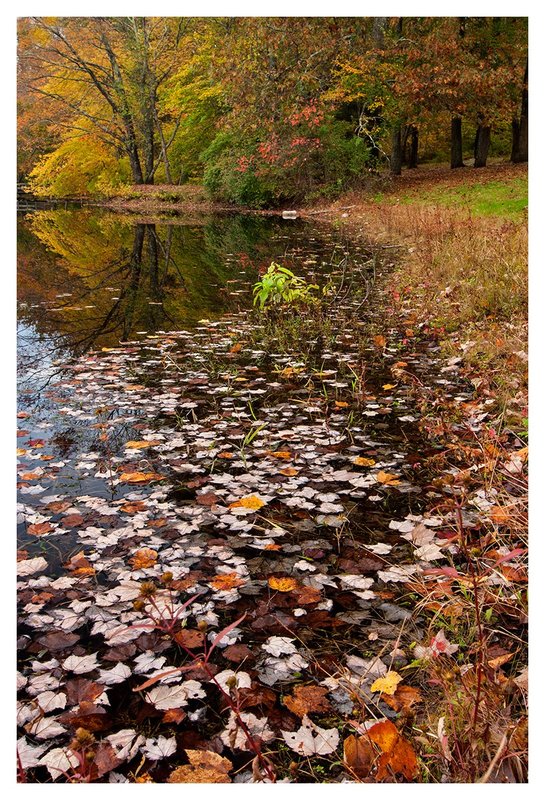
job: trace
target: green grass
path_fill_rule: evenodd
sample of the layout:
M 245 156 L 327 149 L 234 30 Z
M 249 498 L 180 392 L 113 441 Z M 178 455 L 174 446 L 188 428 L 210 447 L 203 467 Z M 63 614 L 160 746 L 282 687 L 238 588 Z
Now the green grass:
M 526 212 L 528 204 L 528 183 L 527 176 L 523 176 L 504 181 L 493 181 L 471 185 L 441 186 L 432 189 L 409 193 L 399 198 L 402 203 L 425 202 L 466 209 L 474 215 L 493 216 L 514 221 L 522 221 Z

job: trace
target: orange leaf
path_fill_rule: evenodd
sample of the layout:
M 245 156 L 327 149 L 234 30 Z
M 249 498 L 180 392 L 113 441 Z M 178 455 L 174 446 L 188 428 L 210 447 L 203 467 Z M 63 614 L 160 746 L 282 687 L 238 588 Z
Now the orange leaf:
M 383 721 L 372 726 L 367 733 L 369 739 L 379 746 L 382 752 L 378 762 L 377 782 L 389 777 L 390 771 L 401 774 L 408 780 L 413 780 L 418 772 L 418 766 L 414 750 L 408 741 L 401 737 L 395 725 L 389 721 Z
M 422 700 L 419 690 L 410 686 L 398 686 L 394 694 L 392 695 L 381 695 L 381 699 L 396 711 L 405 710 Z
M 170 723 L 179 724 L 187 715 L 182 709 L 178 708 L 174 708 L 172 709 L 168 709 L 164 714 L 162 720 L 165 723 Z
M 253 510 L 257 510 L 266 504 L 262 499 L 255 495 L 251 495 L 242 498 L 230 504 L 228 508 L 234 508 L 241 507 Z
M 156 473 L 151 472 L 147 473 L 141 472 L 125 472 L 121 474 L 119 481 L 132 484 L 137 483 L 147 483 L 156 480 L 162 480 L 163 476 Z
M 348 403 L 344 401 L 334 401 L 335 407 L 340 408 L 345 408 L 349 406 L 349 403 Z
M 381 335 L 373 336 L 373 340 L 376 346 L 380 348 L 384 348 L 386 345 L 387 341 L 385 337 Z
M 292 467 L 289 467 L 279 470 L 279 473 L 288 477 L 291 477 L 297 474 L 300 471 Z
M 268 581 L 269 587 L 277 591 L 284 592 L 289 592 L 294 590 L 298 586 L 298 582 L 295 579 L 287 577 L 275 578 L 277 577 L 271 577 Z
M 401 484 L 398 478 L 399 476 L 389 473 L 385 472 L 381 470 L 377 473 L 376 478 L 378 482 L 387 485 L 391 485 L 393 486 Z
M 141 441 L 128 441 L 125 445 L 126 448 L 131 449 L 142 449 L 159 445 L 162 443 L 157 440 L 149 441 L 143 440 Z
M 239 574 L 235 572 L 231 572 L 226 574 L 221 574 L 217 576 L 211 581 L 209 585 L 218 590 L 227 591 L 245 584 L 245 580 L 241 578 Z
M 132 565 L 133 570 L 145 569 L 154 566 L 157 560 L 158 554 L 155 550 L 148 548 L 143 548 L 135 552 L 133 557 L 128 560 Z
M 289 451 L 273 451 L 275 452 L 268 451 L 268 455 L 272 456 L 276 458 L 281 459 L 288 460 L 292 458 L 292 453 Z
M 217 455 L 217 458 L 226 459 L 232 459 L 233 457 L 233 453 L 225 451 L 226 452 L 222 452 Z
M 393 723 L 387 720 L 374 724 L 367 732 L 367 734 L 371 741 L 378 745 L 382 751 L 387 753 L 393 750 L 399 738 L 399 731 Z

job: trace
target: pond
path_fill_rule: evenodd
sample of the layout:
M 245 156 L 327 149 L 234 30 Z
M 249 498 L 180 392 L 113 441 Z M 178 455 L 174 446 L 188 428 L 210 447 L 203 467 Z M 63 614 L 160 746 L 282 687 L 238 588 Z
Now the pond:
M 226 752 L 245 782 L 252 781 L 251 760 L 267 768 L 252 738 L 294 744 L 300 721 L 281 698 L 301 680 L 314 686 L 327 747 L 322 752 L 332 754 L 339 744 L 338 729 L 362 704 L 387 717 L 394 713 L 370 688 L 377 676 L 409 662 L 399 645 L 400 624 L 411 638 L 422 638 L 418 618 L 396 602 L 396 588 L 421 573 L 450 546 L 433 507 L 438 495 L 416 475 L 423 452 L 418 427 L 420 386 L 438 384 L 445 398 L 464 403 L 470 395 L 452 372 L 438 372 L 434 347 L 388 325 L 389 299 L 372 276 L 389 263 L 362 240 L 349 240 L 332 227 L 275 218 L 236 215 L 151 221 L 87 209 L 38 210 L 23 217 L 19 230 L 19 392 L 18 469 L 20 706 L 17 719 L 30 739 L 19 739 L 22 764 L 39 782 L 75 776 L 69 728 L 92 730 L 98 753 L 85 767 L 89 780 L 133 781 L 140 760 L 153 781 L 164 783 L 185 748 Z M 327 289 L 324 303 L 280 318 L 251 316 L 252 285 L 274 260 Z M 225 695 L 235 668 L 245 694 L 244 717 L 253 734 L 240 740 L 240 715 Z M 286 747 L 272 755 L 281 776 Z M 189 654 L 206 653 L 206 670 Z M 338 761 L 330 780 L 344 779 Z M 217 632 L 228 626 L 215 650 Z

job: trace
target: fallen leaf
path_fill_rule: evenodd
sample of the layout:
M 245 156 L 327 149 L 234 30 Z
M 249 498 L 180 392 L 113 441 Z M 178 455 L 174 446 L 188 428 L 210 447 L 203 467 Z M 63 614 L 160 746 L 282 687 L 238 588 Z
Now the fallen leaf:
M 382 388 L 386 390 L 388 390 L 396 388 L 397 384 L 391 384 L 387 383 L 383 385 L 382 384 Z
M 376 474 L 376 480 L 380 483 L 387 485 L 400 485 L 399 476 L 389 473 L 385 472 L 381 470 Z
M 421 692 L 417 689 L 410 686 L 398 686 L 394 694 L 392 695 L 384 694 L 380 698 L 396 711 L 407 710 L 413 705 L 422 701 Z
M 401 774 L 410 781 L 416 777 L 418 770 L 416 755 L 410 743 L 400 735 L 398 730 L 392 722 L 385 720 L 374 725 L 367 731 L 367 735 L 371 741 L 378 745 L 382 752 L 378 762 L 377 782 L 390 777 L 390 771 Z
M 293 732 L 281 731 L 284 740 L 289 747 L 299 754 L 304 756 L 319 755 L 326 755 L 335 751 L 339 743 L 339 732 L 336 728 L 328 729 L 324 729 L 315 724 L 305 715 L 302 720 L 302 725 L 297 731 Z
M 178 643 L 191 650 L 202 646 L 204 639 L 204 633 L 198 630 L 186 629 L 184 628 L 175 634 L 175 639 Z
M 395 671 L 390 671 L 385 676 L 377 678 L 370 688 L 372 692 L 380 692 L 389 695 L 393 695 L 395 692 L 398 684 L 402 681 L 402 677 Z
M 169 723 L 178 724 L 184 720 L 187 715 L 183 709 L 179 708 L 175 708 L 166 710 L 164 714 L 162 719 L 163 723 L 167 724 Z
M 375 760 L 375 752 L 372 745 L 366 736 L 360 736 L 350 735 L 343 741 L 343 761 L 350 773 L 359 778 L 368 778 Z
M 290 477 L 295 476 L 300 471 L 295 468 L 291 467 L 290 467 L 279 470 L 279 473 L 285 476 Z
M 132 449 L 144 449 L 149 447 L 153 447 L 162 444 L 159 440 L 145 440 L 141 441 L 129 441 L 125 444 L 125 448 Z
M 301 718 L 310 713 L 319 712 L 327 712 L 331 710 L 331 705 L 326 696 L 329 689 L 324 687 L 309 685 L 311 686 L 297 686 L 294 690 L 293 695 L 287 695 L 283 700 L 284 705 L 291 711 Z
M 255 495 L 251 495 L 242 498 L 230 504 L 228 508 L 236 508 L 240 507 L 252 510 L 257 510 L 266 504 L 262 499 Z
M 39 536 L 50 532 L 54 530 L 54 527 L 48 522 L 43 522 L 41 523 L 32 524 L 27 527 L 27 533 Z
M 164 476 L 151 472 L 123 472 L 120 476 L 119 480 L 126 483 L 135 484 L 146 483 L 157 480 L 162 480 Z
M 373 337 L 373 340 L 375 344 L 378 348 L 384 348 L 386 345 L 387 341 L 385 337 L 381 335 L 377 335 Z
M 167 780 L 168 783 L 230 783 L 231 780 L 228 775 L 229 770 L 233 767 L 232 762 L 216 753 L 212 751 L 202 750 L 186 750 L 186 754 L 190 762 L 188 765 L 183 765 L 179 767 L 171 773 Z
M 286 577 L 277 578 L 275 577 L 270 577 L 268 580 L 268 584 L 271 589 L 281 592 L 291 592 L 299 586 L 298 581 L 292 578 Z
M 135 553 L 129 560 L 134 571 L 147 568 L 154 566 L 157 560 L 158 554 L 155 550 L 148 548 L 142 548 Z
M 244 585 L 246 582 L 237 572 L 231 572 L 218 575 L 208 584 L 217 590 L 224 591 L 228 591 L 234 588 Z
M 360 457 L 358 456 L 353 459 L 353 463 L 358 466 L 360 466 L 371 467 L 375 465 L 375 460 L 370 458 Z

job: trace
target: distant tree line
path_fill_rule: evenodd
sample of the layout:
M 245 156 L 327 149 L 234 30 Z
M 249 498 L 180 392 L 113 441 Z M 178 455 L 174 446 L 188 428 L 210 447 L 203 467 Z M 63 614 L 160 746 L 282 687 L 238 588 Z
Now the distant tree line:
M 528 59 L 526 18 L 473 18 L 459 17 L 407 18 L 368 17 L 346 18 L 33 17 L 20 19 L 18 72 L 19 180 L 29 180 L 35 192 L 45 195 L 112 194 L 123 185 L 203 181 L 213 195 L 241 203 L 264 205 L 337 191 L 359 183 L 371 172 L 387 166 L 394 175 L 417 166 L 423 139 L 429 152 L 450 146 L 450 167 L 464 167 L 464 145 L 471 130 L 474 167 L 485 167 L 494 137 L 510 132 L 510 157 L 513 162 L 528 161 Z

